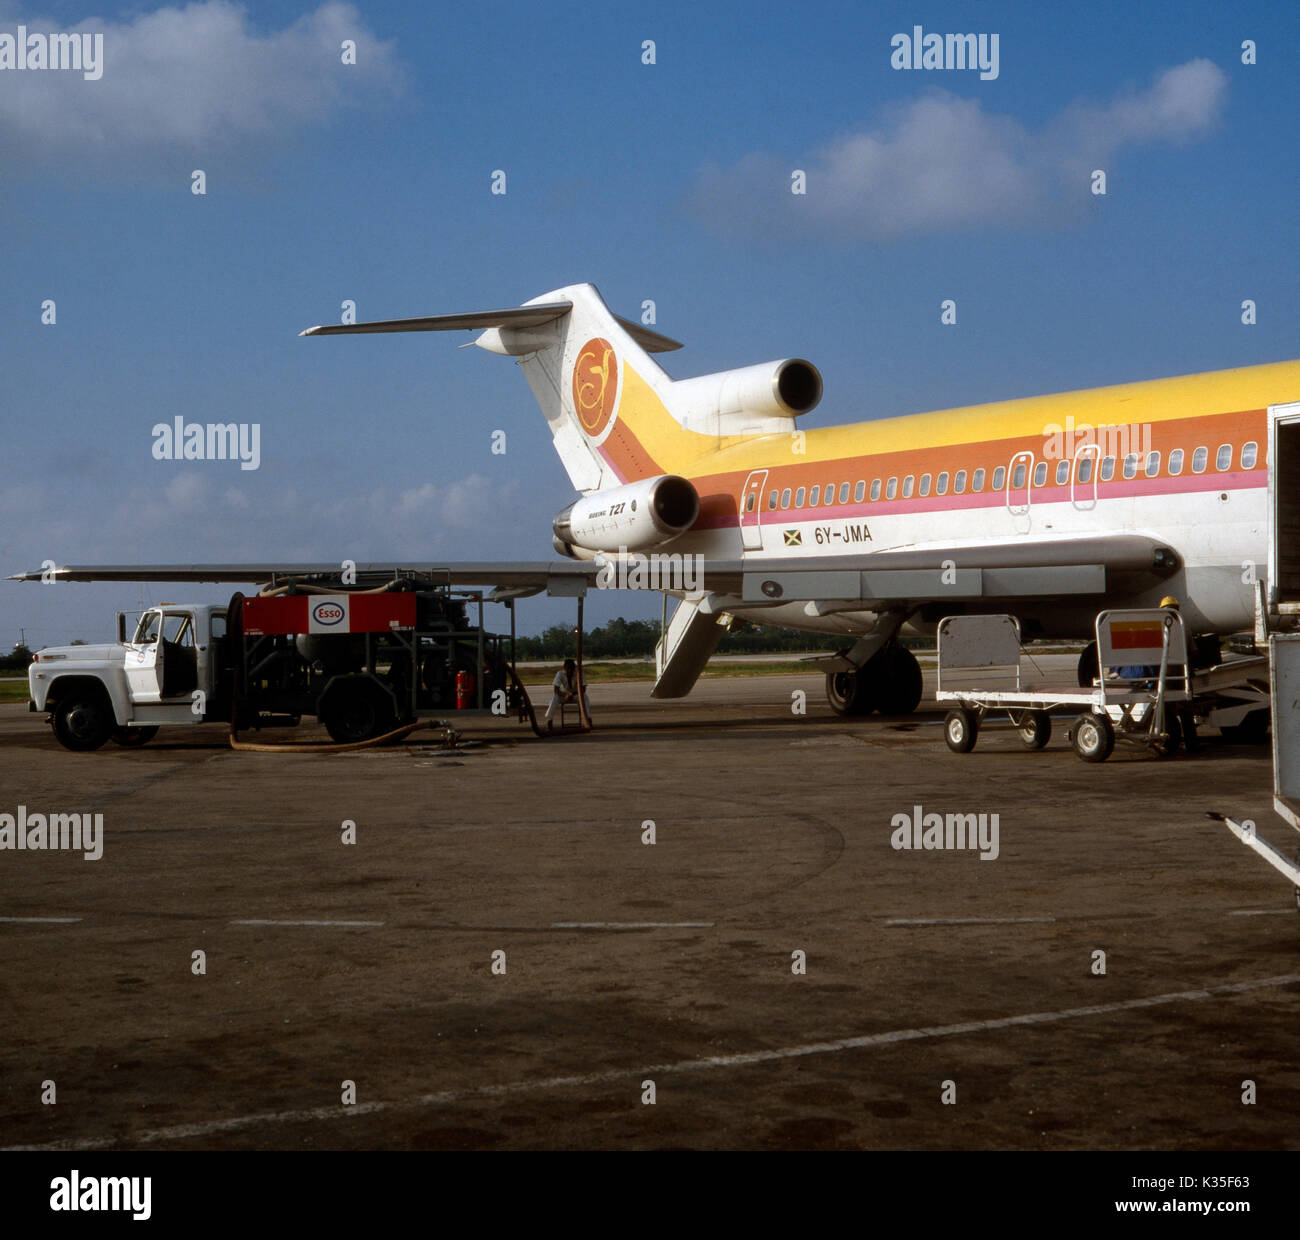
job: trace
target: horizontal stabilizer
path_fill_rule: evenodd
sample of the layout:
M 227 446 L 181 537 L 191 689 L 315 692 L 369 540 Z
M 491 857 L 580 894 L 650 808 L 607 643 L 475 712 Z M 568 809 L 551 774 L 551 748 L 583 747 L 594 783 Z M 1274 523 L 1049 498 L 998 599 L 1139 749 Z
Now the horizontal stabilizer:
M 571 311 L 572 303 L 565 300 L 488 311 L 331 325 L 317 325 L 300 332 L 300 336 L 463 330 L 478 331 L 494 328 L 532 328 L 557 320 Z M 672 351 L 682 347 L 681 343 L 619 316 L 612 316 L 642 348 L 651 353 Z
M 458 330 L 482 330 L 495 327 L 535 327 L 558 319 L 571 310 L 572 303 L 568 301 L 555 302 L 487 311 L 334 325 L 312 326 L 299 334 L 303 336 L 390 332 Z

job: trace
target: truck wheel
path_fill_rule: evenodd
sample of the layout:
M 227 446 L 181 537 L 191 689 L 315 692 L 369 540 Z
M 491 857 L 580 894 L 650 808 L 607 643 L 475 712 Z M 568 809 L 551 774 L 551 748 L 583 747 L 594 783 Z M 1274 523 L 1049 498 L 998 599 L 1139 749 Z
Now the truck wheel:
M 371 739 L 391 730 L 395 721 L 390 703 L 375 684 L 365 681 L 359 682 L 338 685 L 329 695 L 329 704 L 320 720 L 333 740 L 338 743 L 354 743 Z
M 1114 742 L 1114 730 L 1108 715 L 1089 713 L 1080 716 L 1075 723 L 1072 735 L 1072 744 L 1078 757 L 1084 761 L 1092 763 L 1104 762 L 1113 750 Z
M 56 737 L 65 748 L 74 751 L 92 751 L 101 747 L 109 738 L 115 726 L 112 708 L 105 695 L 79 692 L 61 699 L 53 711 L 52 725 Z
M 154 738 L 159 730 L 157 726 L 152 727 L 134 728 L 120 727 L 114 728 L 111 735 L 114 742 L 123 747 L 141 747 Z
M 958 753 L 966 753 L 972 750 L 977 740 L 979 725 L 978 718 L 974 712 L 964 709 L 950 711 L 946 717 L 944 727 L 945 742 L 952 751 Z

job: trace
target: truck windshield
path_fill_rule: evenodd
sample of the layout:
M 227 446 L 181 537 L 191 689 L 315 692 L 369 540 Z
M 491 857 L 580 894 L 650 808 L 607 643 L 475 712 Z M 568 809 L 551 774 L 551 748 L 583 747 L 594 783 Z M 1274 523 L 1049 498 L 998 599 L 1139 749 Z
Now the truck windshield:
M 146 612 L 140 620 L 132 643 L 139 645 L 155 643 L 157 639 L 161 613 L 157 612 Z

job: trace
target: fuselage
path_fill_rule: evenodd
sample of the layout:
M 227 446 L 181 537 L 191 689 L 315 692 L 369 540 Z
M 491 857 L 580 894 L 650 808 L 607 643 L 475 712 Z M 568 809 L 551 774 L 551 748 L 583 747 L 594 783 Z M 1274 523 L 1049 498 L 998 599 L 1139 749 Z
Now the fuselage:
M 1141 533 L 1171 545 L 1182 562 L 1177 574 L 1158 586 L 1104 604 L 1148 606 L 1169 592 L 1181 598 L 1189 624 L 1199 631 L 1233 632 L 1252 624 L 1255 578 L 1267 560 L 1267 408 L 1300 398 L 1300 362 L 1285 362 L 810 430 L 739 438 L 693 460 L 673 459 L 671 438 L 656 446 L 652 421 L 644 444 L 627 434 L 608 439 L 599 450 L 619 476 L 643 476 L 648 466 L 690 477 L 702 498 L 700 520 L 670 549 L 711 558 L 841 556 L 857 561 L 883 550 L 977 547 L 1020 539 L 1059 539 L 1110 533 Z M 1016 609 L 1043 636 L 1082 636 L 1089 633 L 1098 602 L 1044 600 Z M 752 618 L 820 631 L 852 633 L 873 622 L 869 611 L 814 617 L 793 605 L 756 612 Z

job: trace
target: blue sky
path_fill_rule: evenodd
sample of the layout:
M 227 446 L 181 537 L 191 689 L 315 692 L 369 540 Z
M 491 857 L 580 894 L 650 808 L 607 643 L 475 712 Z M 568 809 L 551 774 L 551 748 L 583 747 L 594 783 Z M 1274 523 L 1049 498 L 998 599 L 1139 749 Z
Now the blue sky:
M 344 298 L 366 319 L 510 306 L 569 282 L 592 280 L 617 312 L 633 317 L 652 298 L 659 328 L 688 346 L 662 360 L 676 378 L 792 355 L 819 365 L 827 392 L 811 426 L 1300 356 L 1298 15 L 1266 4 L 610 4 L 377 4 L 13 5 L 0 0 L 0 31 L 103 31 L 104 76 L 0 69 L 0 414 L 8 466 L 0 502 L 0 571 L 57 563 L 269 560 L 550 558 L 550 518 L 574 497 L 525 382 L 509 360 L 455 347 L 469 335 L 298 339 L 303 326 L 338 320 Z M 0 646 L 104 636 L 115 608 L 176 596 L 177 587 L 1 585 Z M 176 418 L 260 424 L 262 465 L 154 460 L 152 426 Z M 923 31 L 998 34 L 999 74 L 891 69 L 892 35 Z M 658 615 L 657 599 L 596 599 L 588 615 Z M 567 605 L 522 607 L 525 630 L 568 617 Z M 808 195 L 789 194 L 791 169 L 808 172 Z M 957 326 L 939 324 L 942 299 L 958 302 Z M 1107 171 L 1106 196 L 1089 192 L 1091 168 Z M 343 38 L 357 41 L 357 65 L 340 63 Z M 1257 302 L 1258 324 L 1241 325 L 1244 299 Z M 206 172 L 207 194 L 190 193 L 192 170 Z M 508 433 L 504 457 L 489 450 L 496 429 Z M 1241 64 L 1244 39 L 1256 41 L 1256 65 Z M 489 192 L 496 169 L 506 172 L 506 195 Z M 41 324 L 44 300 L 55 300 L 57 323 Z

